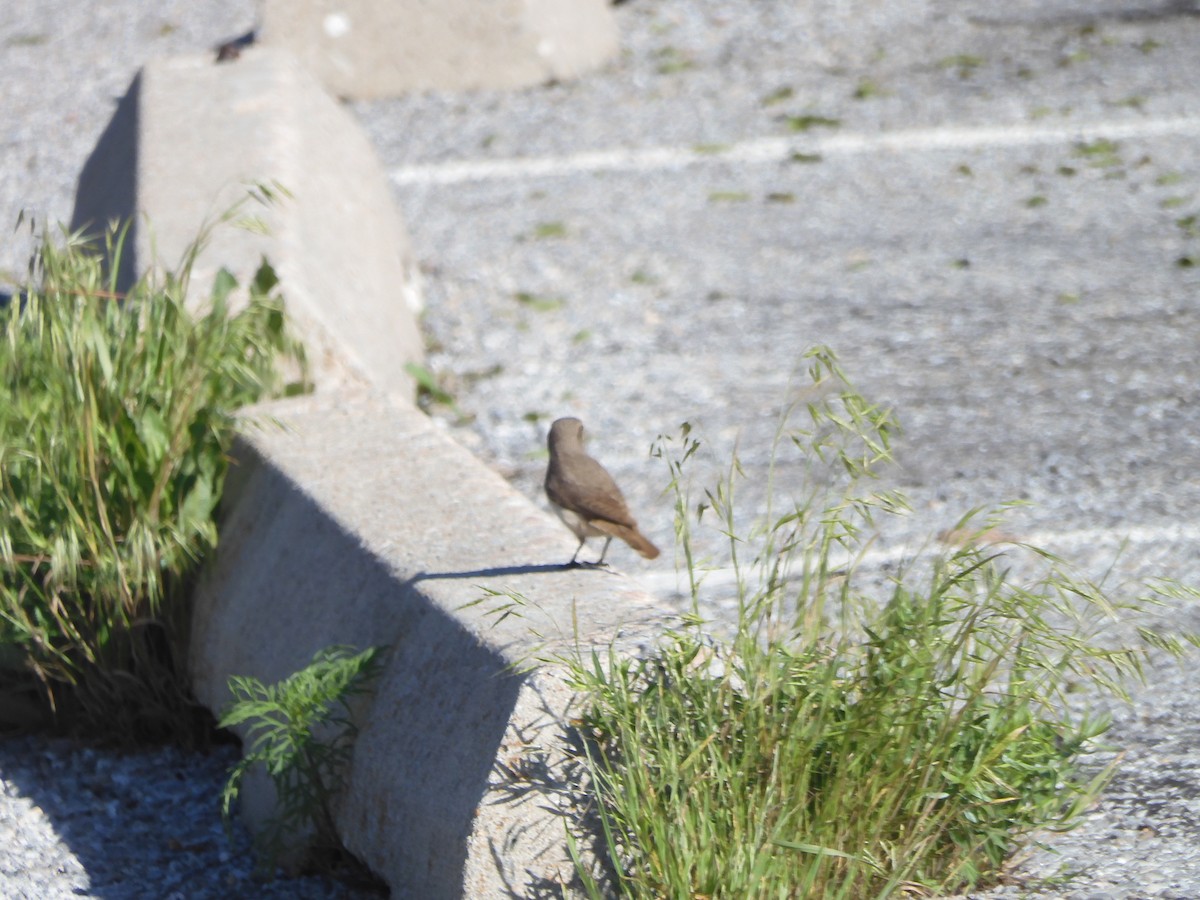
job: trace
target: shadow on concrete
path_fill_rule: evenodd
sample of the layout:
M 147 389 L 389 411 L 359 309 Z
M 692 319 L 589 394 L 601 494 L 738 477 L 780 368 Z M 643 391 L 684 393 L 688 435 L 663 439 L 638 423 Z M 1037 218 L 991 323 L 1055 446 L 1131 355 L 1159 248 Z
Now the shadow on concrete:
M 1087 27 L 1107 22 L 1135 23 L 1167 21 L 1178 18 L 1200 17 L 1200 8 L 1194 0 L 1169 0 L 1169 2 L 1146 4 L 1133 3 L 1124 8 L 1087 10 L 1044 13 L 1038 10 L 1030 14 L 998 15 L 975 15 L 968 18 L 977 25 L 1005 27 L 1024 26 L 1058 27 L 1065 26 Z
M 305 666 L 317 650 L 336 644 L 389 647 L 386 668 L 368 701 L 359 709 L 360 729 L 339 822 L 349 849 L 402 896 L 445 897 L 461 895 L 469 836 L 525 676 L 509 671 L 509 661 L 423 590 L 431 576 L 401 579 L 389 563 L 373 554 L 358 535 L 332 515 L 249 440 L 239 438 L 231 453 L 235 461 L 225 493 L 231 500 L 222 518 L 220 547 L 197 592 L 191 662 L 198 697 L 211 708 L 223 704 L 229 675 L 251 675 L 273 683 Z M 243 800 L 261 808 L 246 810 L 251 822 L 270 812 L 268 794 L 254 801 L 246 791 Z
M 420 581 L 450 579 L 481 579 L 497 577 L 509 577 L 522 575 L 559 573 L 581 569 L 616 574 L 616 570 L 610 568 L 607 564 L 601 565 L 577 562 L 575 563 L 549 564 L 528 564 L 449 572 L 420 572 L 411 577 L 405 584 L 411 586 Z
M 117 290 L 126 293 L 135 282 L 138 262 L 136 258 L 137 234 L 137 182 L 140 105 L 143 76 L 139 71 L 84 166 L 77 183 L 76 198 L 70 226 L 72 232 L 83 231 L 87 236 L 101 241 L 111 223 L 130 223 L 117 273 Z

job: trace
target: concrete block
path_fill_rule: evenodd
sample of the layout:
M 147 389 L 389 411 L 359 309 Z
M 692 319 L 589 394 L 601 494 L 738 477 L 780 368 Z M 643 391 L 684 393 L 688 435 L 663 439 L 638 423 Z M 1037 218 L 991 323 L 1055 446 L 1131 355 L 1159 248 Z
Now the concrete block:
M 572 878 L 563 825 L 573 821 L 574 796 L 564 738 L 572 696 L 553 667 L 519 675 L 513 666 L 581 643 L 584 648 L 614 639 L 627 646 L 649 641 L 666 614 L 630 580 L 610 570 L 563 569 L 576 543 L 570 533 L 410 407 L 369 396 L 358 398 L 313 396 L 275 403 L 256 411 L 283 424 L 248 430 L 235 448 L 219 548 L 197 590 L 190 666 L 199 700 L 218 712 L 228 705 L 227 678 L 238 673 L 276 682 L 306 664 L 318 649 L 334 644 L 390 646 L 385 671 L 363 713 L 348 786 L 336 818 L 345 844 L 390 884 L 394 897 L 422 898 L 534 896 Z M 520 594 L 525 604 L 505 619 L 494 613 L 504 598 L 470 606 L 491 592 Z M 259 792 L 245 798 L 252 821 L 269 813 L 270 797 Z
M 279 272 L 290 315 L 307 343 L 319 389 L 348 382 L 366 384 L 395 396 L 413 397 L 413 384 L 403 366 L 422 357 L 422 342 L 416 321 L 420 298 L 417 268 L 384 171 L 359 125 L 285 52 L 250 47 L 235 62 L 216 64 L 211 55 L 151 61 L 137 76 L 80 175 L 72 227 L 98 232 L 111 220 L 136 218 L 121 281 L 126 286 L 155 259 L 173 267 L 202 227 L 245 198 L 252 183 L 278 183 L 292 195 L 270 206 L 247 205 L 241 215 L 257 217 L 268 233 L 227 224 L 217 229 L 194 267 L 192 285 L 196 299 L 206 296 L 218 268 L 227 267 L 245 284 L 265 254 Z
M 262 38 L 268 45 L 286 48 L 302 59 L 330 90 L 342 97 L 364 99 L 391 96 L 414 90 L 443 89 L 510 88 L 575 77 L 598 66 L 615 54 L 618 45 L 616 24 L 608 0 L 444 0 L 435 4 L 424 0 L 264 0 Z

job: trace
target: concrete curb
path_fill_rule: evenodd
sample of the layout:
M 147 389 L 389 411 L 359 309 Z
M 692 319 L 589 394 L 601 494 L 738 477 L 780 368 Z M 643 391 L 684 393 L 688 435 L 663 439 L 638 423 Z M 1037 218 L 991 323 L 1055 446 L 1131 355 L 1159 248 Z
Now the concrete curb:
M 565 725 L 572 696 L 551 665 L 530 676 L 514 674 L 511 668 L 573 647 L 647 639 L 662 614 L 627 578 L 604 570 L 564 569 L 575 542 L 563 528 L 438 430 L 421 412 L 374 397 L 313 397 L 254 410 L 283 424 L 248 431 L 235 450 L 236 474 L 229 486 L 221 546 L 198 591 L 191 650 L 196 695 L 213 710 L 228 705 L 228 675 L 251 675 L 273 683 L 305 665 L 316 650 L 334 644 L 390 647 L 386 669 L 365 712 L 338 821 L 345 844 L 388 882 L 396 897 L 528 897 L 536 886 L 569 884 L 573 871 L 563 843 L 575 803 Z M 272 798 L 264 780 L 252 788 L 247 809 L 253 823 L 269 812 Z M 510 617 L 495 614 L 514 595 L 524 604 Z
M 234 448 L 218 549 L 197 590 L 190 661 L 198 698 L 218 714 L 229 705 L 228 677 L 247 674 L 272 683 L 305 666 L 316 650 L 336 644 L 389 647 L 384 674 L 362 714 L 348 785 L 336 815 L 343 843 L 389 883 L 395 897 L 525 897 L 547 889 L 557 897 L 574 876 L 565 834 L 579 829 L 568 721 L 573 696 L 553 664 L 519 675 L 517 666 L 568 649 L 649 640 L 667 614 L 628 579 L 611 571 L 563 568 L 576 543 L 565 529 L 442 433 L 413 406 L 404 362 L 419 358 L 411 258 L 381 170 L 358 128 L 285 53 L 254 51 L 229 66 L 193 59 L 155 61 L 139 74 L 80 178 L 75 224 L 138 214 L 155 229 L 139 221 L 129 279 L 155 255 L 180 253 L 205 220 L 237 197 L 245 181 L 282 182 L 295 197 L 270 211 L 266 234 L 217 233 L 194 269 L 194 284 L 203 292 L 220 265 L 245 279 L 265 254 L 278 269 L 290 310 L 318 358 L 318 393 L 249 412 L 279 423 L 248 429 Z M 263 775 L 242 791 L 242 810 L 252 824 L 270 816 L 275 798 Z M 497 606 L 520 597 L 516 615 L 497 616 Z

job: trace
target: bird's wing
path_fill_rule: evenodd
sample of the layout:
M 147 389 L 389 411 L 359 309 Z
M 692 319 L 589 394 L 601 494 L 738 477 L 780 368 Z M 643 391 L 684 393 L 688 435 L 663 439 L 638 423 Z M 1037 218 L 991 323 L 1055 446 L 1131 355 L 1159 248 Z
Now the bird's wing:
M 620 490 L 607 471 L 594 459 L 585 455 L 572 461 L 572 467 L 585 476 L 579 480 L 594 489 L 584 491 L 578 488 L 576 482 L 560 478 L 557 472 L 552 470 L 548 475 L 545 486 L 547 494 L 554 503 L 572 510 L 588 520 L 604 520 L 636 529 L 636 522 L 631 515 Z

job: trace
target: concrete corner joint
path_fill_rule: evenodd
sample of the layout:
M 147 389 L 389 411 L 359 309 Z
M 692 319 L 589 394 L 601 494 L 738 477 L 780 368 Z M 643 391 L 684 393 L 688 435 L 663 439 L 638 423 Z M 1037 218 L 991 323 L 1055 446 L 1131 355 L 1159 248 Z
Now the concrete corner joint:
M 384 170 L 357 122 L 286 52 L 255 47 L 231 63 L 217 64 L 212 54 L 150 61 L 134 80 L 86 164 L 79 180 L 72 226 L 98 235 L 113 219 L 134 223 L 120 278 L 125 288 L 153 262 L 173 267 L 203 227 L 246 198 L 253 184 L 278 185 L 288 194 L 268 206 L 247 205 L 240 214 L 264 227 L 246 228 L 233 223 L 217 228 L 192 269 L 193 302 L 203 302 L 220 267 L 228 268 L 245 285 L 265 255 L 279 273 L 289 316 L 308 348 L 318 390 L 349 384 L 367 385 L 394 397 L 411 400 L 414 386 L 405 364 L 422 359 L 423 345 L 416 319 L 420 304 L 418 270 Z

